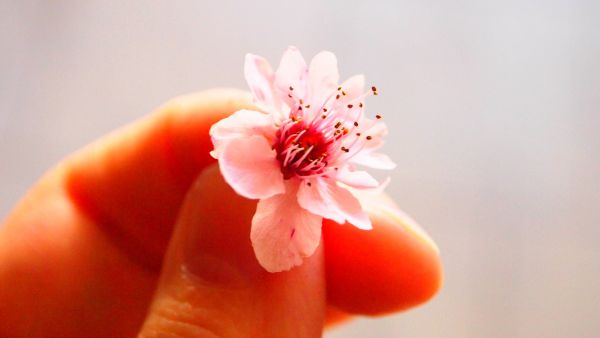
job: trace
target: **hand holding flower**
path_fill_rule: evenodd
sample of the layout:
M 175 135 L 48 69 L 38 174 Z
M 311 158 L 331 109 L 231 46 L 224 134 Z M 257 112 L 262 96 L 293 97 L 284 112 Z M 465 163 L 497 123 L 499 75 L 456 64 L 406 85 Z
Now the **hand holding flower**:
M 250 240 L 250 225 L 257 203 L 239 196 L 221 179 L 208 152 L 213 148 L 207 133 L 211 125 L 236 111 L 243 109 L 255 110 L 243 92 L 216 90 L 175 99 L 154 114 L 98 141 L 66 159 L 46 174 L 8 216 L 0 228 L 0 337 L 129 337 L 138 334 L 147 337 L 167 334 L 191 337 L 218 334 L 225 337 L 300 337 L 320 336 L 322 327 L 353 314 L 380 314 L 412 307 L 430 298 L 440 286 L 440 261 L 434 246 L 411 222 L 386 201 L 367 208 L 373 229 L 369 231 L 323 222 L 323 239 L 313 255 L 292 271 L 273 274 L 267 272 L 257 263 Z

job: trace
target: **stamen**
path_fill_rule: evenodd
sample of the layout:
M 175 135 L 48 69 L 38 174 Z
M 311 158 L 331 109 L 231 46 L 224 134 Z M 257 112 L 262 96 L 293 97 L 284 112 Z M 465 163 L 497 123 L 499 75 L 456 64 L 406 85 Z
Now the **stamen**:
M 315 147 L 311 146 L 307 149 L 303 148 L 301 149 L 305 149 L 305 151 L 304 155 L 297 160 L 291 164 L 290 165 L 294 167 L 294 166 L 296 167 L 300 165 L 303 162 L 313 149 Z

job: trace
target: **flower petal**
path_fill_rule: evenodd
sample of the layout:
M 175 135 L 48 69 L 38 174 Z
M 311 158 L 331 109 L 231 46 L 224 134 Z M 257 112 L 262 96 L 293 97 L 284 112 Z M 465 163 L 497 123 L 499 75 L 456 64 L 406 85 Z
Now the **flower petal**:
M 377 149 L 381 147 L 384 143 L 383 138 L 387 135 L 388 131 L 387 127 L 385 123 L 380 121 L 367 118 L 363 118 L 361 121 L 361 132 L 366 135 L 368 135 L 372 138 L 367 142 L 366 141 L 363 151 L 370 152 Z
M 361 152 L 356 155 L 350 159 L 352 163 L 365 166 L 376 169 L 390 170 L 395 168 L 396 164 L 385 154 L 379 153 Z
M 337 60 L 334 54 L 327 51 L 323 51 L 316 55 L 311 61 L 309 69 L 310 99 L 311 104 L 317 107 L 321 106 L 326 98 L 337 88 L 339 79 Z
M 253 136 L 246 138 L 236 138 L 226 143 L 223 148 L 219 158 L 219 166 L 225 180 L 237 193 L 247 198 L 256 199 L 267 198 L 285 192 L 284 182 L 279 163 L 276 159 L 276 153 L 264 137 L 260 136 Z
M 350 166 L 346 165 L 339 168 L 335 177 L 336 180 L 354 188 L 361 189 L 375 188 L 379 186 L 379 182 L 368 173 L 365 171 L 355 170 L 351 170 Z
M 274 92 L 273 88 L 274 74 L 272 69 L 268 62 L 262 57 L 248 53 L 245 58 L 244 73 L 246 80 L 254 98 L 255 104 L 265 111 L 273 113 L 279 112 L 281 109 L 281 101 L 277 95 Z
M 275 137 L 276 129 L 272 117 L 267 114 L 250 110 L 239 110 L 230 116 L 217 122 L 211 126 L 209 133 L 213 142 L 214 150 L 210 153 L 213 157 L 217 158 L 226 142 L 230 141 L 237 138 L 243 138 L 255 135 L 261 135 L 269 140 Z
M 322 178 L 315 178 L 303 180 L 298 191 L 298 202 L 301 207 L 311 212 L 312 213 L 334 221 L 342 225 L 345 221 L 344 216 L 339 212 L 337 206 L 331 200 L 331 198 L 327 190 L 327 185 Z
M 275 272 L 284 271 L 301 264 L 303 258 L 311 256 L 317 248 L 320 241 L 321 233 L 322 217 L 315 215 L 300 207 L 296 201 L 295 190 L 259 201 L 256 212 L 252 220 L 251 239 L 255 254 L 260 264 L 269 272 Z
M 365 93 L 364 88 L 365 80 L 364 75 L 360 74 L 359 75 L 355 75 L 351 77 L 341 84 L 342 89 L 346 94 L 342 99 L 343 103 L 352 101 L 360 97 Z
M 334 180 L 317 177 L 310 179 L 306 179 L 300 186 L 298 193 L 298 202 L 300 206 L 313 213 L 341 224 L 347 221 L 358 228 L 367 230 L 372 228 L 370 220 L 368 216 L 361 206 L 358 200 L 346 189 L 337 185 Z
M 275 75 L 274 85 L 285 98 L 291 86 L 295 96 L 300 99 L 304 98 L 306 93 L 308 70 L 305 60 L 297 48 L 292 46 L 285 51 L 283 55 Z
M 376 150 L 382 147 L 384 143 L 383 138 L 387 133 L 387 126 L 381 121 L 364 118 L 361 122 L 362 132 L 364 134 L 370 136 L 370 140 L 366 142 L 360 152 L 359 152 L 350 159 L 349 162 L 377 169 L 384 169 L 388 170 L 393 169 L 397 166 L 387 155 L 379 153 L 375 153 Z

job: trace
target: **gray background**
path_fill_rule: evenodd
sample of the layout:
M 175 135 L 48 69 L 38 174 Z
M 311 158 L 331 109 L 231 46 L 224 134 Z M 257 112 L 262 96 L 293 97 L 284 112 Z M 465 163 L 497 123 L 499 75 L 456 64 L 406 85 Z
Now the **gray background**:
M 111 130 L 143 115 L 173 96 L 216 86 L 245 87 L 242 70 L 243 55 L 250 50 L 276 63 L 287 44 L 299 45 L 306 58 L 325 48 L 337 53 L 343 77 L 361 72 L 378 85 L 383 95 L 369 102 L 374 111 L 383 111 L 391 128 L 387 150 L 398 164 L 389 191 L 404 209 L 415 217 L 439 244 L 445 265 L 445 286 L 435 300 L 413 311 L 381 319 L 361 319 L 329 333 L 327 337 L 597 337 L 600 333 L 600 246 L 600 4 L 593 1 L 298 1 L 294 2 L 222 1 L 0 1 L 0 215 L 4 215 L 43 172 L 67 154 Z

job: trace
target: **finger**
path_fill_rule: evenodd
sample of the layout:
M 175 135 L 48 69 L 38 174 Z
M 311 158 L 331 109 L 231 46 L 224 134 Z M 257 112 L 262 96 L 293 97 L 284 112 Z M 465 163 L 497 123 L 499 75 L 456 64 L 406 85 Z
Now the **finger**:
M 406 309 L 423 303 L 431 298 L 441 287 L 442 279 L 441 263 L 437 247 L 425 232 L 410 218 L 398 210 L 392 201 L 382 196 L 365 201 L 373 226 L 373 230 L 365 231 L 346 225 L 341 226 L 330 221 L 324 221 L 323 236 L 325 251 L 328 301 L 331 305 L 348 314 L 358 314 L 377 315 Z
M 222 179 L 217 167 L 213 166 L 202 173 L 187 196 L 177 221 L 177 225 L 164 262 L 160 282 L 147 318 L 140 333 L 141 337 L 175 336 L 192 337 L 320 337 L 324 321 L 326 301 L 322 249 L 305 261 L 303 265 L 291 271 L 273 274 L 265 271 L 257 262 L 249 239 L 251 219 L 256 207 L 256 202 L 239 197 Z
M 134 335 L 143 319 L 156 278 L 131 260 L 108 239 L 98 226 L 78 210 L 64 191 L 64 168 L 59 166 L 40 181 L 8 217 L 4 225 L 0 225 L 0 337 L 129 337 Z
M 154 271 L 158 271 L 180 205 L 193 180 L 203 168 L 215 161 L 208 155 L 212 147 L 208 133 L 211 124 L 235 111 L 250 106 L 250 99 L 246 93 L 236 90 L 209 90 L 201 93 L 180 97 L 170 101 L 152 115 L 104 138 L 79 152 L 70 160 L 67 178 L 67 190 L 72 198 L 89 216 L 93 218 L 116 243 L 136 261 Z
M 59 164 L 40 180 L 0 226 L 0 336 L 78 337 L 83 336 L 127 337 L 138 331 L 153 292 L 163 254 L 161 248 L 169 239 L 179 204 L 193 178 L 208 161 L 209 140 L 207 132 L 210 125 L 216 120 L 231 113 L 248 102 L 245 93 L 233 90 L 217 90 L 175 99 L 154 114 L 100 140 Z

